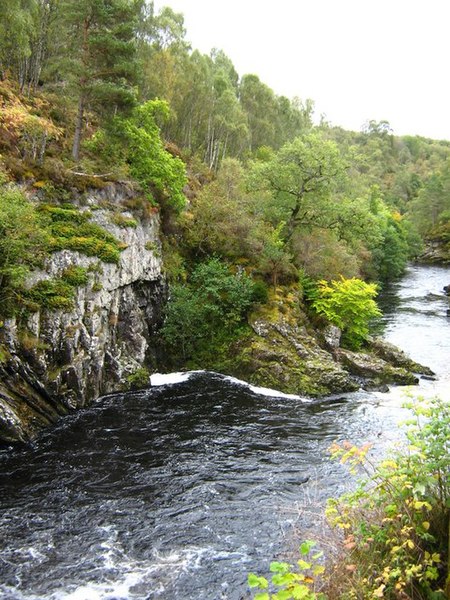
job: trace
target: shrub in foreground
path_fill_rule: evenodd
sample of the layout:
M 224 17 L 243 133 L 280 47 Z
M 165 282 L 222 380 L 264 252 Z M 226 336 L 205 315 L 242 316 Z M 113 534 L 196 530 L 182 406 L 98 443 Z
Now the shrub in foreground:
M 329 500 L 326 512 L 330 525 L 342 532 L 339 556 L 327 565 L 320 586 L 316 580 L 319 572 L 304 573 L 305 568 L 311 569 L 312 565 L 301 560 L 297 563 L 300 571 L 283 562 L 283 578 L 271 579 L 275 586 L 282 584 L 282 590 L 269 594 L 267 580 L 254 575 L 249 576 L 249 585 L 262 589 L 253 600 L 287 600 L 291 599 L 366 600 L 381 598 L 389 600 L 443 600 L 450 597 L 449 554 L 450 494 L 450 405 L 435 398 L 427 403 L 417 402 L 409 405 L 413 416 L 406 424 L 407 446 L 392 453 L 375 467 L 367 458 L 368 445 L 358 448 L 348 443 L 332 445 L 332 456 L 349 465 L 352 471 L 362 468 L 367 475 L 354 491 L 339 498 Z

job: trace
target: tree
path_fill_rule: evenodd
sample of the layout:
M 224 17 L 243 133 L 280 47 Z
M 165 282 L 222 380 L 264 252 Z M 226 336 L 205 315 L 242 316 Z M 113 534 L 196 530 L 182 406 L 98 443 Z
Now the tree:
M 407 233 L 402 224 L 401 219 L 395 214 L 386 214 L 381 222 L 381 240 L 379 244 L 372 249 L 373 260 L 379 282 L 386 282 L 400 277 L 405 271 L 409 255 L 409 250 L 407 237 Z
M 72 152 L 74 160 L 78 161 L 85 113 L 86 108 L 101 108 L 103 112 L 114 114 L 120 109 L 131 106 L 134 102 L 134 94 L 130 84 L 133 80 L 135 67 L 135 32 L 139 3 L 135 0 L 61 0 L 58 21 L 54 24 L 59 30 L 58 64 L 61 78 L 69 82 L 78 100 L 78 104 Z
M 58 14 L 58 0 L 35 0 L 36 5 L 36 9 L 33 14 L 34 19 L 33 28 L 29 41 L 30 45 L 30 50 L 29 55 L 24 55 L 19 63 L 19 69 L 18 78 L 21 91 L 27 90 L 29 93 L 36 90 L 39 83 L 42 71 L 47 61 L 49 52 L 49 46 L 52 39 L 51 32 L 53 24 Z
M 30 56 L 31 52 L 30 41 L 33 34 L 34 26 L 34 20 L 37 9 L 37 4 L 36 0 L 3 0 L 0 4 L 0 73 L 3 79 L 5 77 L 7 69 L 11 69 L 15 75 L 18 75 L 20 61 Z
M 125 147 L 125 156 L 130 165 L 131 173 L 150 195 L 152 190 L 156 190 L 162 199 L 167 201 L 170 207 L 178 211 L 184 207 L 186 201 L 183 191 L 186 181 L 185 167 L 182 161 L 165 150 L 161 138 L 157 120 L 163 121 L 169 117 L 169 108 L 166 102 L 159 100 L 154 100 L 145 103 L 135 108 L 131 117 L 121 122 L 119 126 Z
M 447 166 L 447 173 L 442 174 L 437 172 L 432 174 L 425 183 L 424 187 L 419 192 L 417 198 L 410 203 L 409 210 L 409 217 L 414 222 L 421 233 L 426 235 L 430 230 L 438 224 L 441 213 L 450 210 L 450 170 Z
M 290 239 L 298 226 L 323 226 L 328 227 L 332 225 L 327 216 L 327 212 L 324 208 L 324 200 L 329 200 L 332 191 L 339 179 L 343 177 L 345 170 L 345 165 L 339 153 L 337 146 L 332 142 L 323 140 L 316 134 L 309 134 L 285 145 L 268 161 L 254 164 L 250 187 L 269 190 L 277 204 L 285 213 L 287 239 Z
M 271 146 L 275 146 L 275 139 L 277 108 L 277 101 L 274 92 L 255 75 L 249 74 L 242 77 L 239 89 L 239 96 L 240 102 L 247 117 L 250 134 L 249 146 L 251 151 L 255 151 L 258 147 L 266 145 Z
M 166 317 L 161 333 L 164 341 L 174 354 L 185 360 L 206 349 L 210 357 L 213 353 L 210 348 L 217 344 L 230 342 L 234 338 L 252 303 L 254 286 L 252 281 L 243 271 L 231 272 L 227 265 L 216 258 L 198 265 L 193 272 L 188 286 L 174 285 L 171 290 L 171 297 L 167 308 Z

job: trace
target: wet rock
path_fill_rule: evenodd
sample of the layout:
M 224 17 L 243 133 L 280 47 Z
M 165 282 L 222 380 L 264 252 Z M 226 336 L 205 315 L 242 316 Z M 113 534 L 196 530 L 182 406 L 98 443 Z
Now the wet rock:
M 433 373 L 430 369 L 413 361 L 398 348 L 378 338 L 370 340 L 365 352 L 355 352 L 340 348 L 340 329 L 329 325 L 321 332 L 311 326 L 302 310 L 300 301 L 292 302 L 293 291 L 285 291 L 286 299 L 281 296 L 283 292 L 279 290 L 277 299 L 266 307 L 261 307 L 250 319 L 253 334 L 239 346 L 233 356 L 234 360 L 229 373 L 258 385 L 278 389 L 284 392 L 310 396 L 318 396 L 355 390 L 361 387 L 374 391 L 388 391 L 388 384 L 414 385 L 418 383 L 417 373 L 432 377 Z
M 368 354 L 361 352 L 354 352 L 349 350 L 341 349 L 338 352 L 338 360 L 351 374 L 368 379 L 378 385 L 388 383 L 394 383 L 404 385 L 412 385 L 417 384 L 419 380 L 413 373 L 402 367 L 396 367 L 379 357 L 372 354 Z
M 390 364 L 395 367 L 399 367 L 411 372 L 432 377 L 434 376 L 434 372 L 429 368 L 414 361 L 407 356 L 406 353 L 394 345 L 380 338 L 369 338 L 367 345 L 370 351 Z
M 420 379 L 431 381 L 435 381 L 437 378 L 434 376 L 433 376 L 422 374 L 420 377 Z
M 450 264 L 450 245 L 447 241 L 436 239 L 431 240 L 427 240 L 425 245 L 425 249 L 419 258 L 419 262 L 435 264 Z
M 335 350 L 339 348 L 341 340 L 342 333 L 341 329 L 334 325 L 329 325 L 323 330 L 323 335 L 324 343 L 327 349 L 331 350 Z
M 54 422 L 68 412 L 85 406 L 100 395 L 116 390 L 125 385 L 127 377 L 153 355 L 154 332 L 161 320 L 162 309 L 167 295 L 160 254 L 159 225 L 158 214 L 137 223 L 136 227 L 122 228 L 111 223 L 111 212 L 106 209 L 97 209 L 99 205 L 119 203 L 134 193 L 127 186 L 116 185 L 91 194 L 79 210 L 86 210 L 92 205 L 96 206 L 92 220 L 109 231 L 126 246 L 118 265 L 103 263 L 97 258 L 66 250 L 54 253 L 42 270 L 33 272 L 29 278 L 28 285 L 60 275 L 63 270 L 74 264 L 86 268 L 89 274 L 89 282 L 77 289 L 73 310 L 67 312 L 59 311 L 33 313 L 26 322 L 18 322 L 14 319 L 6 320 L 0 331 L 0 441 L 26 441 L 33 438 L 43 428 Z

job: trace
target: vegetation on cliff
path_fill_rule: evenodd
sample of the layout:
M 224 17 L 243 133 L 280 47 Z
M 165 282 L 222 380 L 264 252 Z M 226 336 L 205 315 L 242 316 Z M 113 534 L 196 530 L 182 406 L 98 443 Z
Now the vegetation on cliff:
M 387 122 L 369 122 L 362 132 L 346 131 L 323 122 L 315 127 L 312 122 L 313 102 L 278 96 L 254 74 L 239 76 L 229 58 L 219 49 L 206 56 L 191 48 L 186 39 L 183 16 L 166 7 L 156 14 L 152 2 L 90 0 L 55 2 L 48 0 L 5 0 L 0 11 L 0 27 L 9 31 L 0 44 L 0 138 L 1 202 L 4 242 L 14 250 L 2 251 L 3 310 L 4 316 L 19 307 L 70 308 L 71 291 L 58 284 L 57 301 L 49 302 L 50 289 L 23 293 L 26 272 L 40 265 L 46 254 L 66 248 L 111 262 L 119 261 L 121 246 L 105 230 L 91 222 L 88 211 L 79 209 L 89 188 L 101 188 L 110 180 L 133 180 L 141 199 L 132 202 L 133 218 L 121 214 L 122 207 L 110 206 L 113 224 L 130 227 L 152 212 L 159 211 L 163 220 L 165 263 L 172 292 L 162 339 L 171 355 L 171 366 L 195 364 L 217 355 L 219 365 L 237 337 L 250 335 L 245 323 L 251 308 L 266 301 L 269 287 L 295 286 L 299 298 L 315 287 L 323 296 L 311 305 L 337 325 L 342 320 L 323 308 L 326 287 L 316 287 L 321 279 L 334 290 L 341 279 L 385 283 L 401 275 L 409 258 L 419 255 L 423 238 L 446 240 L 450 144 L 416 137 L 395 137 Z M 219 301 L 207 318 L 197 318 L 211 303 L 204 301 L 196 273 L 214 263 L 217 290 L 226 280 L 252 283 L 253 294 L 233 297 L 236 304 L 224 310 Z M 365 313 L 358 335 L 344 335 L 344 343 L 360 345 L 366 336 L 367 321 L 372 313 Z M 173 324 L 177 315 L 198 324 L 187 328 L 180 347 Z M 342 299 L 349 304 L 352 295 L 348 289 Z M 25 212 L 28 229 L 20 228 Z
M 28 286 L 27 275 L 43 265 L 48 254 L 66 249 L 118 264 L 123 247 L 105 228 L 94 223 L 85 201 L 91 189 L 102 189 L 108 182 L 131 181 L 136 192 L 125 207 L 110 202 L 111 222 L 120 227 L 136 227 L 137 220 L 158 212 L 162 219 L 164 259 L 171 292 L 160 340 L 169 357 L 166 367 L 200 366 L 246 375 L 256 383 L 314 395 L 351 388 L 355 383 L 334 359 L 337 347 L 324 354 L 327 341 L 311 334 L 331 322 L 344 330 L 343 344 L 360 347 L 366 343 L 368 320 L 378 313 L 373 302 L 377 286 L 401 276 L 409 259 L 420 256 L 424 240 L 445 248 L 441 258 L 447 260 L 450 225 L 450 142 L 394 135 L 386 121 L 372 121 L 360 132 L 347 131 L 324 122 L 312 125 L 313 102 L 279 96 L 254 74 L 239 75 L 228 57 L 218 49 L 205 56 L 189 47 L 182 16 L 167 7 L 156 13 L 152 2 L 131 0 L 2 0 L 0 7 L 0 317 L 25 316 L 34 311 L 70 311 L 77 286 L 86 284 L 87 273 L 76 266 L 51 279 Z M 411 435 L 417 450 L 403 458 L 397 455 L 371 476 L 372 489 L 365 487 L 335 505 L 337 523 L 346 530 L 348 590 L 338 597 L 438 598 L 433 581 L 442 582 L 446 534 L 440 534 L 448 522 L 448 463 L 438 462 L 449 453 L 433 411 L 428 425 Z M 293 575 L 286 566 L 277 565 L 277 584 L 299 586 L 296 597 L 315 597 L 306 575 Z M 144 366 L 127 379 L 130 386 L 140 386 L 149 376 Z M 339 355 L 358 372 L 356 357 L 349 351 Z M 358 451 L 344 449 L 343 457 L 363 457 Z M 309 569 L 306 546 L 300 569 Z M 370 523 L 361 518 L 361 510 L 369 513 Z M 440 421 L 448 427 L 448 414 Z

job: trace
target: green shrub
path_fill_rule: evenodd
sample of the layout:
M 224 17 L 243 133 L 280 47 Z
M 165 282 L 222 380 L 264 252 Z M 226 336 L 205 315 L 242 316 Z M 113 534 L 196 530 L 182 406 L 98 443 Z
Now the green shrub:
M 324 566 L 318 562 L 324 553 L 312 551 L 316 543 L 309 541 L 304 541 L 300 547 L 300 553 L 301 557 L 295 566 L 285 562 L 272 562 L 270 565 L 270 570 L 273 574 L 271 578 L 271 585 L 266 578 L 251 573 L 248 577 L 248 584 L 250 588 L 256 588 L 260 590 L 254 597 L 254 600 L 325 600 L 326 596 L 322 593 L 316 591 L 317 579 L 325 570 Z
M 64 270 L 61 276 L 64 281 L 70 285 L 74 287 L 82 286 L 87 284 L 89 279 L 86 269 L 82 267 L 74 265 L 72 265 Z
M 150 374 L 147 368 L 143 367 L 138 367 L 132 374 L 128 375 L 127 380 L 130 389 L 136 389 L 144 387 L 148 385 L 149 381 Z
M 259 280 L 254 282 L 253 286 L 252 297 L 252 302 L 260 304 L 265 304 L 268 302 L 269 292 L 267 284 L 263 281 Z
M 60 278 L 56 278 L 40 281 L 31 288 L 21 292 L 24 307 L 30 312 L 35 312 L 42 309 L 51 310 L 70 310 L 74 307 L 75 289 L 79 286 L 88 284 L 87 269 L 76 265 L 72 265 L 63 271 Z
M 299 282 L 301 286 L 303 293 L 303 298 L 307 303 L 312 303 L 319 298 L 320 294 L 318 284 L 318 282 L 306 274 L 305 270 L 301 270 L 299 274 Z
M 318 284 L 318 290 L 319 296 L 311 303 L 314 309 L 343 331 L 342 343 L 351 348 L 358 349 L 367 337 L 369 331 L 368 326 L 370 319 L 382 315 L 373 298 L 377 295 L 377 286 L 355 278 L 349 279 L 340 278 L 342 280 L 329 283 L 321 280 Z
M 65 222 L 76 223 L 80 224 L 88 221 L 90 217 L 90 213 L 77 210 L 73 206 L 65 207 L 49 205 L 43 204 L 45 205 L 40 205 L 38 209 L 40 212 L 48 214 L 51 218 L 52 222 L 55 223 L 60 221 Z
M 342 554 L 339 560 L 339 588 L 332 598 L 384 598 L 390 600 L 437 600 L 446 598 L 443 589 L 447 581 L 450 507 L 450 405 L 436 398 L 428 403 L 418 402 L 408 405 L 413 411 L 413 417 L 407 424 L 408 447 L 394 452 L 374 468 L 367 459 L 367 447 L 360 449 L 346 443 L 332 447 L 333 456 L 354 469 L 362 465 L 368 475 L 355 491 L 328 502 L 327 515 L 331 525 L 344 531 Z
M 50 228 L 52 236 L 49 243 L 49 251 L 56 251 L 66 249 L 80 252 L 89 256 L 96 256 L 104 262 L 118 264 L 120 260 L 120 251 L 124 249 L 124 245 L 111 234 L 97 224 L 89 222 L 90 213 L 82 212 L 72 208 L 56 207 L 46 205 L 41 209 L 50 216 L 51 220 Z
M 103 289 L 103 285 L 98 281 L 97 281 L 93 283 L 92 288 L 92 292 L 98 292 L 102 290 Z
M 14 314 L 17 310 L 20 297 L 20 291 L 30 270 L 40 265 L 48 250 L 48 232 L 46 220 L 25 197 L 20 190 L 11 186 L 0 187 L 0 311 L 2 315 Z
M 320 554 L 305 558 L 313 545 L 308 541 L 300 549 L 301 557 L 295 568 L 286 563 L 271 563 L 272 586 L 280 590 L 271 593 L 267 579 L 251 573 L 248 578 L 249 587 L 260 589 L 253 600 L 319 599 L 338 600 L 442 600 L 449 598 L 450 584 L 449 552 L 450 514 L 450 404 L 436 398 L 426 402 L 420 399 L 407 405 L 412 411 L 412 418 L 405 423 L 407 446 L 394 451 L 377 465 L 373 465 L 368 458 L 369 444 L 359 448 L 347 442 L 333 444 L 331 449 L 332 457 L 349 466 L 352 473 L 363 470 L 365 477 L 352 492 L 328 501 L 326 513 L 330 526 L 342 531 L 340 551 L 337 547 L 324 568 L 317 564 Z
M 172 286 L 170 300 L 168 304 L 166 317 L 161 333 L 166 346 L 170 349 L 174 356 L 181 356 L 184 360 L 204 351 L 209 355 L 214 355 L 215 347 L 236 336 L 253 302 L 254 283 L 244 272 L 232 273 L 226 264 L 215 258 L 198 265 L 192 274 L 188 285 L 176 284 Z
M 25 299 L 32 302 L 38 309 L 56 310 L 60 309 L 65 310 L 70 310 L 73 308 L 74 292 L 74 287 L 61 279 L 42 280 L 28 290 L 23 292 Z M 28 304 L 28 307 L 31 308 L 32 304 Z
M 78 251 L 88 256 L 95 256 L 99 258 L 104 262 L 118 264 L 120 260 L 120 250 L 107 242 L 90 237 L 74 237 L 65 238 L 67 239 L 59 238 L 53 239 L 50 247 L 53 251 L 65 249 L 69 249 L 74 251 Z
M 131 117 L 121 123 L 122 137 L 125 142 L 125 154 L 130 167 L 130 173 L 143 187 L 146 193 L 156 190 L 172 209 L 179 213 L 186 203 L 183 189 L 187 182 L 185 166 L 182 161 L 165 150 L 157 123 L 158 119 L 167 121 L 169 117 L 169 107 L 165 101 L 156 99 L 144 103 L 136 107 Z
M 100 226 L 90 221 L 91 213 L 87 211 L 79 211 L 71 205 L 56 206 L 48 205 L 42 205 L 39 210 L 50 218 L 50 227 L 51 237 L 47 246 L 51 252 L 66 249 L 78 251 L 89 256 L 96 256 L 105 262 L 118 264 L 120 260 L 120 252 L 125 246 L 111 234 Z

